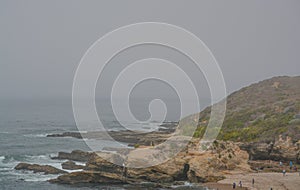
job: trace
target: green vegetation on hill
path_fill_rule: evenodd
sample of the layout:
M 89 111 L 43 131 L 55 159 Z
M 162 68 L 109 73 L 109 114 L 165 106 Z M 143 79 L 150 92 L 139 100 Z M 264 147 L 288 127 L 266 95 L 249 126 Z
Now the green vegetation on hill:
M 226 116 L 221 130 L 218 136 L 218 139 L 223 140 L 228 140 L 246 142 L 263 141 L 267 142 L 272 141 L 280 135 L 289 136 L 295 141 L 300 140 L 300 76 L 296 77 L 276 77 L 251 85 L 233 93 L 227 98 L 227 107 Z M 210 111 L 210 106 L 200 113 L 200 118 L 199 125 L 193 137 L 202 137 L 205 131 L 209 119 Z

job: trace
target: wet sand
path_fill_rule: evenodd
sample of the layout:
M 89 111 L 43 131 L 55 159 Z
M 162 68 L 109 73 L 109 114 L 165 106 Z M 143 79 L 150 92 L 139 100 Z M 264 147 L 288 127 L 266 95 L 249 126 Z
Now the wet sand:
M 231 190 L 233 189 L 232 184 L 228 184 L 216 183 L 207 183 L 204 185 L 210 188 L 221 190 Z M 236 187 L 235 190 L 247 190 L 247 188 L 245 187 L 241 187 L 243 188 L 239 187 Z

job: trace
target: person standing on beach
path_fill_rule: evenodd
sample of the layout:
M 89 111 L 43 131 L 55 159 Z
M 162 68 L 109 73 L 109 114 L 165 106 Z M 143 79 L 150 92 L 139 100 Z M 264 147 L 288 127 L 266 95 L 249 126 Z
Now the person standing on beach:
M 286 170 L 283 170 L 283 176 L 287 175 L 286 174 Z
M 293 164 L 293 162 L 291 160 L 289 164 L 290 166 L 290 170 L 292 170 Z
M 254 186 L 255 181 L 253 177 L 252 182 L 252 186 Z
M 294 165 L 293 169 L 296 173 L 298 170 L 298 169 L 296 165 Z
M 242 187 L 242 183 L 243 182 L 239 181 L 239 187 Z
M 233 189 L 237 188 L 236 187 L 236 183 L 234 181 L 233 185 Z

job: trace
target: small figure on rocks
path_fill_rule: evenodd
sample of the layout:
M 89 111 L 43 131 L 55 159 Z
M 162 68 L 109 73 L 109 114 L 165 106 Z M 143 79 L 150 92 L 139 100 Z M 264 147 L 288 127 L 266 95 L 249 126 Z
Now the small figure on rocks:
M 253 177 L 252 182 L 252 186 L 254 186 L 255 181 Z
M 237 188 L 236 187 L 236 183 L 234 181 L 233 185 L 233 189 Z
M 239 181 L 239 187 L 242 187 L 242 183 L 243 182 Z
M 122 164 L 123 168 L 123 177 L 126 182 L 127 174 L 127 168 L 125 163 Z

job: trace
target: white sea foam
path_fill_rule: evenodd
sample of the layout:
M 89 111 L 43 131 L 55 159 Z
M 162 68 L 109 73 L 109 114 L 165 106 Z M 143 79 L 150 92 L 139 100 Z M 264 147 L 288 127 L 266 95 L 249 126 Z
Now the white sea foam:
M 27 160 L 30 164 L 31 163 L 43 165 L 49 165 L 59 169 L 62 169 L 61 164 L 66 160 L 55 160 L 51 159 L 51 154 L 46 154 L 48 155 L 38 155 L 34 156 L 26 155 Z
M 12 171 L 8 172 L 9 175 L 14 176 L 14 178 L 21 180 L 21 179 L 25 181 L 30 182 L 46 181 L 50 179 L 53 179 L 58 177 L 60 175 L 55 175 L 51 174 L 49 175 L 45 175 L 42 173 L 35 173 L 31 171 L 25 171 L 19 170 L 21 171 L 15 170 L 10 170 Z
M 77 165 L 85 166 L 85 162 L 78 162 L 78 161 L 74 163 Z
M 17 165 L 18 162 L 12 157 L 5 156 L 1 156 L 0 159 L 0 167 L 3 168 L 8 168 L 12 169 L 15 165 Z
M 48 134 L 25 134 L 22 136 L 27 137 L 33 137 L 40 138 L 47 137 Z
M 0 133 L 5 134 L 9 134 L 9 132 L 3 131 L 0 132 Z
M 32 171 L 20 170 L 15 170 L 14 168 L 18 163 L 23 162 L 29 163 L 31 164 L 50 165 L 59 169 L 62 169 L 61 164 L 66 160 L 53 160 L 49 157 L 51 156 L 47 154 L 45 155 L 29 155 L 21 156 L 24 158 L 21 162 L 19 157 L 17 161 L 13 156 L 0 156 L 0 172 L 6 176 L 8 177 L 10 176 L 15 179 L 22 180 L 30 182 L 45 181 L 56 178 L 60 175 L 45 175 L 42 173 L 33 173 Z M 75 171 L 68 170 L 64 170 L 70 172 L 79 171 L 83 171 L 81 170 L 73 170 Z M 76 162 L 76 164 L 80 165 L 84 164 L 80 162 Z

